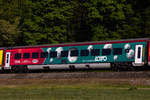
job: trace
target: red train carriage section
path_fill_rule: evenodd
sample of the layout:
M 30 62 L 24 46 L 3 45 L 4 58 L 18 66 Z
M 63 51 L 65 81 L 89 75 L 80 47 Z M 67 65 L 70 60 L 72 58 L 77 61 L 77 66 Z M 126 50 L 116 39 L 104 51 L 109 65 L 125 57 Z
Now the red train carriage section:
M 43 52 L 41 48 L 21 48 L 23 49 L 20 48 L 18 49 L 5 50 L 7 51 L 5 52 L 11 52 L 10 60 L 11 58 L 10 62 L 10 66 L 17 65 L 30 65 L 39 64 L 43 64 L 45 59 L 46 58 L 40 58 L 40 53 Z

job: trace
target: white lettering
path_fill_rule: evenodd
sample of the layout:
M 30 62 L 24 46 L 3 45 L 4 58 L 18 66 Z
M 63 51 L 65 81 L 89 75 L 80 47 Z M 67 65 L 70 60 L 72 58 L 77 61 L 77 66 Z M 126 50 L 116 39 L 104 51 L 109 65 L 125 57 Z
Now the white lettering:
M 22 63 L 29 63 L 31 62 L 27 60 L 23 60 L 25 61 L 22 61 Z
M 107 61 L 107 56 L 97 56 L 96 58 L 95 56 L 95 61 Z
M 15 60 L 14 64 L 15 63 L 20 63 L 20 60 Z

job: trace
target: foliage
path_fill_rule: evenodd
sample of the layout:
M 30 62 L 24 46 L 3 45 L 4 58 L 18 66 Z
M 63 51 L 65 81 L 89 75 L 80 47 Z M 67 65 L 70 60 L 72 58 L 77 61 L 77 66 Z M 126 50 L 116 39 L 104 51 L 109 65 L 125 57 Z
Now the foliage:
M 35 2 L 31 0 L 27 3 L 26 2 L 28 16 L 24 16 L 23 18 L 23 22 L 21 28 L 22 32 L 23 30 L 24 37 L 26 44 L 38 44 L 49 43 L 53 43 L 66 42 L 67 40 L 67 35 L 68 29 L 70 22 L 69 22 L 71 14 L 72 15 L 71 11 L 72 7 L 70 3 L 62 0 L 58 1 L 60 2 L 53 0 L 43 0 L 39 2 Z
M 0 20 L 0 35 L 1 33 L 0 37 L 0 41 L 1 39 L 0 44 L 2 46 L 6 46 L 4 47 L 8 46 L 11 46 L 16 45 L 15 42 L 16 41 L 17 42 L 19 34 L 19 31 L 17 27 L 18 27 L 19 19 L 20 18 L 16 18 L 14 23 L 12 24 L 9 22 L 5 20 Z
M 149 10 L 150 0 L 143 1 L 137 0 L 132 1 L 130 0 L 70 0 L 13 0 L 0 0 L 0 27 L 1 41 L 0 45 L 3 46 L 27 45 L 43 44 L 52 43 L 76 42 L 88 41 L 111 40 L 116 39 L 135 38 L 139 38 L 150 37 L 150 12 Z

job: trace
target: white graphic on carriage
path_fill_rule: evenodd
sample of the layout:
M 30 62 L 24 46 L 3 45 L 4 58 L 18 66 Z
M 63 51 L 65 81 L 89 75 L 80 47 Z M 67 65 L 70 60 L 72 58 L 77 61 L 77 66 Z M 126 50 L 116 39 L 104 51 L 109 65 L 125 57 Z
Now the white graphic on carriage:
M 97 56 L 96 58 L 95 56 L 95 61 L 107 61 L 107 56 Z

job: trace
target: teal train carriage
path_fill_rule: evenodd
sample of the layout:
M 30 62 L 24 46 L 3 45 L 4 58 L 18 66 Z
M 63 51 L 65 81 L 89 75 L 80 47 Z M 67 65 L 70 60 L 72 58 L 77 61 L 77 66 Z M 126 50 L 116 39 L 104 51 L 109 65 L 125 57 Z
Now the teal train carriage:
M 19 47 L 7 48 L 5 51 L 5 64 L 4 69 L 18 70 L 22 69 L 25 70 L 48 69 L 85 69 L 106 68 L 111 68 L 114 70 L 123 69 L 127 69 L 142 68 L 149 65 L 148 62 L 150 61 L 149 50 L 150 52 L 149 45 L 149 39 L 133 39 L 129 40 L 120 40 L 108 41 L 92 42 L 80 43 L 60 44 L 53 45 L 33 46 L 25 46 Z

